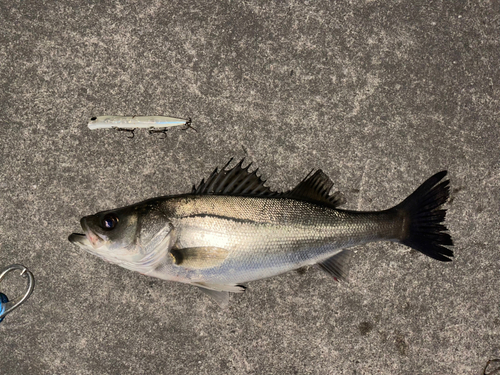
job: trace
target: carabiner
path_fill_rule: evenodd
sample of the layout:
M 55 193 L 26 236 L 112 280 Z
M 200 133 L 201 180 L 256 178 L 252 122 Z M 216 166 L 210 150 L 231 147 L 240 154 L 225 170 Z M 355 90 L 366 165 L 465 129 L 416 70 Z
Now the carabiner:
M 23 297 L 15 301 L 9 301 L 6 295 L 0 292 L 0 323 L 4 318 L 5 316 L 14 310 L 18 307 L 30 296 L 33 291 L 35 284 L 35 280 L 33 275 L 27 268 L 22 265 L 14 264 L 1 271 L 0 275 L 0 283 L 6 274 L 12 271 L 17 270 L 21 270 L 20 276 L 28 279 L 27 290 Z

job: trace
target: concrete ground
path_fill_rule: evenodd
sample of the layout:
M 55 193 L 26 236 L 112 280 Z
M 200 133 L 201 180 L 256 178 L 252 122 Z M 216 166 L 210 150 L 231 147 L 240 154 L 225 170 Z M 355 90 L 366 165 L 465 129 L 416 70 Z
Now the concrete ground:
M 500 247 L 499 224 L 500 7 L 498 2 L 392 1 L 185 2 L 181 1 L 11 1 L 0 2 L 0 267 L 20 262 L 32 270 L 38 283 L 32 297 L 0 324 L 0 373 L 11 374 L 480 374 L 488 359 L 500 358 Z M 433 173 L 447 168 L 453 189 L 446 222 L 456 244 L 453 263 L 440 263 L 394 243 L 375 243 L 355 248 L 348 283 L 337 283 L 317 268 L 250 283 L 246 294 L 232 296 L 228 310 L 223 310 L 193 287 L 150 278 L 102 261 L 67 242 L 68 234 L 79 230 L 80 217 L 161 195 L 184 193 L 232 156 L 254 162 L 273 189 L 290 189 L 313 168 L 322 168 L 345 195 L 348 209 L 377 210 L 397 204 Z M 190 116 L 197 131 L 173 129 L 165 140 L 138 130 L 133 140 L 116 131 L 87 129 L 88 118 L 103 114 Z M 15 275 L 2 282 L 0 289 L 13 295 L 23 292 L 24 281 Z

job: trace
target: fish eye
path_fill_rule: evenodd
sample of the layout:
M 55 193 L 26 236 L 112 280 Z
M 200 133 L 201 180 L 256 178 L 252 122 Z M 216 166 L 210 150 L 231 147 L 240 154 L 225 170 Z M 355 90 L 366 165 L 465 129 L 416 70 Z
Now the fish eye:
M 96 121 L 97 119 L 97 117 L 93 117 L 92 116 L 91 121 Z
M 117 216 L 116 215 L 112 213 L 108 213 L 102 218 L 101 223 L 101 227 L 106 230 L 111 230 L 116 227 L 116 226 L 118 222 L 119 221 Z

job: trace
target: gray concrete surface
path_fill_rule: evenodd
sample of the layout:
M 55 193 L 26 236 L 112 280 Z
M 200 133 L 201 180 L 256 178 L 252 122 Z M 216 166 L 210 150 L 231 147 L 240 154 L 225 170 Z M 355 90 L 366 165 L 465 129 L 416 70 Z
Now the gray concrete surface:
M 0 324 L 0 374 L 479 374 L 487 360 L 500 357 L 499 156 L 500 9 L 498 1 L 469 2 L 433 1 L 268 2 L 96 1 L 0 1 L 0 267 L 19 262 L 31 268 L 39 284 L 29 301 Z M 396 244 L 378 243 L 356 248 L 348 284 L 338 284 L 314 267 L 304 274 L 292 273 L 250 284 L 246 294 L 233 296 L 228 310 L 223 310 L 193 287 L 154 279 L 119 268 L 81 251 L 67 241 L 82 216 L 161 195 L 182 193 L 232 157 L 254 161 L 274 189 L 290 189 L 313 168 L 323 168 L 347 198 L 346 208 L 367 210 L 387 208 L 403 199 L 431 174 L 448 168 L 453 189 L 447 222 L 456 244 L 456 259 L 450 264 L 439 263 Z M 131 141 L 121 132 L 88 130 L 86 123 L 91 116 L 105 114 L 161 114 L 192 118 L 198 132 L 172 130 L 165 141 L 139 130 Z M 0 288 L 16 294 L 24 286 L 11 276 Z

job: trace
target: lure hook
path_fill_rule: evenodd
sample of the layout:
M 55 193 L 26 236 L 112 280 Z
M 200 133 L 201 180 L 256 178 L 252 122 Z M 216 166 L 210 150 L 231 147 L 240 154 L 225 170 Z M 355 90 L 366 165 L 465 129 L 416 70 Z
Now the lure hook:
M 159 137 L 159 139 L 166 139 L 167 137 L 167 128 L 162 128 L 158 129 L 149 129 L 149 134 L 154 134 L 159 133 L 163 134 L 163 137 Z
M 135 137 L 135 130 L 136 130 L 135 128 L 131 129 L 127 128 L 117 128 L 118 131 L 125 132 L 127 132 L 132 135 L 127 137 L 127 138 L 132 139 Z
M 6 315 L 10 313 L 18 307 L 29 298 L 34 289 L 35 284 L 35 280 L 33 275 L 25 266 L 18 264 L 14 264 L 2 270 L 0 274 L 0 283 L 7 274 L 12 271 L 19 270 L 21 271 L 20 276 L 28 279 L 27 290 L 24 296 L 14 301 L 9 301 L 6 295 L 0 292 L 0 323 Z

